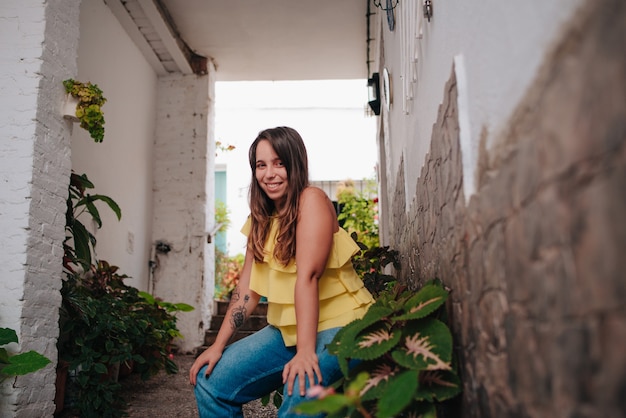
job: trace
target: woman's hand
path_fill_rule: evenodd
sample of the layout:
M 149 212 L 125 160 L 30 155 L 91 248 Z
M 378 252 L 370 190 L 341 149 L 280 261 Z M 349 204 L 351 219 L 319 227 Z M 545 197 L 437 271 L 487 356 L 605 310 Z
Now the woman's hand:
M 198 374 L 201 368 L 205 365 L 207 365 L 205 376 L 210 375 L 213 369 L 217 363 L 220 359 L 222 355 L 223 350 L 213 345 L 206 349 L 201 355 L 197 357 L 190 369 L 189 376 L 190 384 L 195 386 Z
M 293 393 L 295 378 L 298 377 L 299 383 L 299 388 L 300 396 L 305 396 L 306 392 L 306 379 L 309 378 L 309 385 L 313 386 L 318 383 L 322 383 L 322 377 L 318 362 L 318 358 L 315 351 L 306 353 L 298 351 L 296 355 L 285 365 L 282 376 L 283 378 L 283 384 L 288 383 L 287 390 L 290 397 Z

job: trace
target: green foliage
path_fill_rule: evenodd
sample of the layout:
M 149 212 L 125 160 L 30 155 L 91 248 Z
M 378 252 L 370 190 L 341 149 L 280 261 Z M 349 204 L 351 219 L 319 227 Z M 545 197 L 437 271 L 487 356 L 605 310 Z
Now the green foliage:
M 230 226 L 231 222 L 229 217 L 230 213 L 225 203 L 220 200 L 216 200 L 215 205 L 215 224 L 220 226 L 217 232 L 225 232 Z
M 66 276 L 61 289 L 62 303 L 60 314 L 60 336 L 58 344 L 60 359 L 68 362 L 72 378 L 68 387 L 74 401 L 71 406 L 83 417 L 114 417 L 123 416 L 125 406 L 117 392 L 122 388 L 113 377 L 112 371 L 121 364 L 134 364 L 135 371 L 145 380 L 162 370 L 168 373 L 177 373 L 177 366 L 169 357 L 172 339 L 182 336 L 176 326 L 176 313 L 195 309 L 188 304 L 165 302 L 124 283 L 127 276 L 118 272 L 119 268 L 103 260 L 94 260 L 96 239 L 77 218 L 84 213 L 89 214 L 99 228 L 103 224 L 94 202 L 98 201 L 105 202 L 120 219 L 121 212 L 117 204 L 107 196 L 86 194 L 86 190 L 94 187 L 85 175 L 79 176 L 72 173 L 67 203 L 66 226 L 68 237 L 64 243 L 64 265 Z
M 168 373 L 177 373 L 177 366 L 169 357 L 172 338 L 182 337 L 176 326 L 175 312 L 193 310 L 192 306 L 182 303 L 164 302 L 123 283 L 124 275 L 117 274 L 118 267 L 109 265 L 106 261 L 100 260 L 95 268 L 87 275 L 71 275 L 64 281 L 62 289 L 63 302 L 61 312 L 61 332 L 59 347 L 61 358 L 69 363 L 69 369 L 76 371 L 77 377 L 73 388 L 76 392 L 76 402 L 74 407 L 86 416 L 91 412 L 97 416 L 118 416 L 124 406 L 115 395 L 121 386 L 106 378 L 112 368 L 120 364 L 135 364 L 135 370 L 145 381 L 163 369 Z
M 66 92 L 78 100 L 76 111 L 76 116 L 79 120 L 82 128 L 88 131 L 95 142 L 102 142 L 104 137 L 104 126 L 105 122 L 103 112 L 101 108 L 106 102 L 106 98 L 104 98 L 102 90 L 95 84 L 91 84 L 90 82 L 84 83 L 71 79 L 63 80 L 63 84 Z
M 377 243 L 373 248 L 368 248 L 367 245 L 360 240 L 356 232 L 352 232 L 351 237 L 358 245 L 361 251 L 352 258 L 352 263 L 357 273 L 362 279 L 366 288 L 370 291 L 375 298 L 392 284 L 396 282 L 396 278 L 393 275 L 385 274 L 384 269 L 391 263 L 395 269 L 399 269 L 399 254 L 397 250 L 392 250 L 387 246 L 380 247 Z
M 229 300 L 231 292 L 235 289 L 239 281 L 244 262 L 244 256 L 240 254 L 231 257 L 216 248 L 215 253 L 215 293 L 214 298 L 218 300 Z
M 374 417 L 383 418 L 413 416 L 436 417 L 436 404 L 451 399 L 460 394 L 461 386 L 453 360 L 452 337 L 448 327 L 441 319 L 448 292 L 438 281 L 432 281 L 414 293 L 399 285 L 382 292 L 364 317 L 343 327 L 328 346 L 329 352 L 337 356 L 344 376 L 343 393 L 329 395 L 302 404 L 297 410 L 307 414 L 327 413 L 329 418 L 352 417 Z M 349 362 L 357 360 L 359 365 L 350 369 Z
M 244 257 L 242 253 L 235 256 L 229 256 L 223 251 L 216 246 L 215 251 L 215 293 L 214 298 L 218 300 L 226 300 L 230 299 L 230 295 L 237 285 L 243 267 Z M 231 225 L 229 210 L 224 202 L 217 200 L 215 204 L 215 222 L 219 227 L 218 232 L 225 232 Z M 231 145 L 228 150 L 235 149 Z
M 379 246 L 378 223 L 378 199 L 369 197 L 375 194 L 375 184 L 373 180 L 368 181 L 366 190 L 362 192 L 355 190 L 352 180 L 344 181 L 344 187 L 340 188 L 337 193 L 337 200 L 339 208 L 338 220 L 343 228 L 350 233 L 357 233 L 364 244 L 369 248 L 373 248 Z
M 0 347 L 0 381 L 9 377 L 23 375 L 31 373 L 41 369 L 51 362 L 48 358 L 32 350 L 27 352 L 16 354 L 10 354 L 4 347 Z M 18 338 L 15 330 L 8 328 L 0 328 L 0 346 L 4 346 L 13 343 L 18 343 Z
M 93 251 L 96 241 L 95 237 L 78 218 L 86 212 L 100 229 L 102 222 L 99 211 L 94 202 L 98 201 L 106 203 L 115 214 L 118 220 L 121 219 L 121 210 L 118 204 L 110 197 L 98 194 L 91 195 L 87 191 L 94 188 L 93 183 L 87 178 L 86 174 L 79 175 L 72 172 L 68 192 L 66 215 L 66 231 L 67 237 L 64 243 L 64 266 L 67 271 L 74 272 L 74 265 L 80 265 L 84 271 L 88 271 L 93 262 Z

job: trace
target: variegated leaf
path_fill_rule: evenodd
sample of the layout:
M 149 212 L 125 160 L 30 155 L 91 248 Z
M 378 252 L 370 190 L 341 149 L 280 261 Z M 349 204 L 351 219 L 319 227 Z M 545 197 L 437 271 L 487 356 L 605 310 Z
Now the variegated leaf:
M 371 360 L 380 357 L 391 350 L 400 342 L 402 335 L 401 330 L 390 329 L 389 325 L 381 322 L 374 325 L 362 331 L 357 337 L 354 342 L 355 350 L 351 358 L 365 360 Z
M 429 370 L 420 372 L 420 383 L 415 395 L 417 400 L 425 400 L 431 402 L 435 400 L 440 402 L 452 398 L 461 392 L 461 384 L 460 379 L 453 371 L 441 370 Z
M 400 369 L 391 364 L 384 363 L 380 363 L 372 370 L 370 370 L 369 378 L 360 393 L 361 398 L 364 400 L 378 399 L 385 391 L 391 379 L 399 373 Z
M 442 305 L 447 300 L 448 292 L 442 287 L 438 285 L 432 284 L 425 286 L 407 301 L 404 307 L 404 314 L 396 316 L 392 319 L 397 321 L 402 320 L 418 319 L 426 317 Z
M 398 347 L 392 354 L 393 359 L 406 368 L 417 370 L 447 370 L 451 369 L 452 339 L 450 332 L 445 324 L 435 319 L 429 318 L 408 323 L 403 333 L 404 339 Z

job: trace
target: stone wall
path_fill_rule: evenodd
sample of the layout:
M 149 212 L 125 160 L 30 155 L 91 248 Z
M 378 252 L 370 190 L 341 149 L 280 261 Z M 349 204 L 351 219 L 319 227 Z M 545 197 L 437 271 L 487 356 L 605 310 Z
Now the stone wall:
M 450 313 L 464 387 L 462 413 L 464 417 L 623 417 L 626 413 L 626 234 L 626 103 L 626 3 L 620 0 L 590 1 L 564 31 L 560 42 L 547 57 L 534 83 L 512 117 L 508 128 L 488 151 L 483 143 L 479 160 L 478 190 L 466 207 L 463 193 L 454 74 L 447 84 L 428 155 L 410 207 L 405 209 L 402 177 L 398 178 L 390 226 L 392 246 L 402 253 L 400 276 L 415 287 L 436 276 L 451 288 Z

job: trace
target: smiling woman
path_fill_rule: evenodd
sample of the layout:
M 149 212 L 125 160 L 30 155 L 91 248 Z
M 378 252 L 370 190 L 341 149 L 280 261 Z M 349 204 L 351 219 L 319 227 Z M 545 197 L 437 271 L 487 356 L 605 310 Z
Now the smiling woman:
M 337 182 L 349 179 L 360 180 L 373 177 L 377 163 L 376 132 L 376 119 L 365 114 L 367 103 L 367 81 L 358 80 L 344 80 L 257 82 L 217 82 L 216 87 L 216 138 L 222 142 L 234 145 L 235 149 L 227 153 L 220 153 L 216 159 L 216 163 L 225 165 L 227 185 L 225 201 L 230 212 L 231 224 L 236 227 L 244 223 L 249 213 L 247 198 L 250 175 L 241 169 L 248 158 L 247 154 L 250 138 L 269 125 L 287 125 L 296 129 L 304 139 L 309 159 L 310 182 Z M 226 231 L 227 253 L 233 256 L 245 250 L 245 237 L 236 229 Z M 332 201 L 337 196 L 329 195 Z
M 353 239 L 339 226 L 334 206 L 323 190 L 309 185 L 307 151 L 300 134 L 292 128 L 282 126 L 261 131 L 249 148 L 249 162 L 252 173 L 249 192 L 250 216 L 241 231 L 247 236 L 245 261 L 237 288 L 233 292 L 229 307 L 214 343 L 196 359 L 189 373 L 190 383 L 194 385 L 200 417 L 240 416 L 244 404 L 280 390 L 284 400 L 278 412 L 281 417 L 294 417 L 293 407 L 305 400 L 306 389 L 317 384 L 331 384 L 342 376 L 337 357 L 328 352 L 327 345 L 342 327 L 365 314 L 374 300 L 353 267 L 351 258 L 360 250 Z M 261 297 L 267 298 L 267 326 L 253 334 L 228 346 L 229 341 L 256 307 Z
M 287 169 L 280 158 L 274 150 L 269 141 L 265 140 L 259 143 L 256 149 L 255 174 L 256 179 L 259 185 L 269 198 L 276 202 L 276 206 L 280 210 L 284 203 L 286 195 L 288 183 Z

